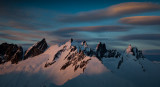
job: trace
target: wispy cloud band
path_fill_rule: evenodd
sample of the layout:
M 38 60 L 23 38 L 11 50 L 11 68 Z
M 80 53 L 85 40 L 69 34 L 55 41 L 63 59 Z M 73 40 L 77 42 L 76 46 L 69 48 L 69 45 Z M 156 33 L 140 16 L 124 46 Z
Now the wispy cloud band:
M 103 20 L 109 18 L 122 16 L 132 14 L 134 14 L 146 12 L 150 12 L 160 10 L 160 5 L 158 4 L 153 3 L 141 2 L 129 2 L 125 3 L 121 3 L 116 5 L 111 6 L 107 8 L 96 10 L 85 12 L 81 12 L 76 14 L 66 15 L 61 15 L 58 19 L 59 21 L 64 22 L 85 22 L 92 21 Z
M 136 25 L 160 25 L 160 16 L 134 16 L 130 17 L 127 17 L 121 18 L 119 22 L 122 23 Z

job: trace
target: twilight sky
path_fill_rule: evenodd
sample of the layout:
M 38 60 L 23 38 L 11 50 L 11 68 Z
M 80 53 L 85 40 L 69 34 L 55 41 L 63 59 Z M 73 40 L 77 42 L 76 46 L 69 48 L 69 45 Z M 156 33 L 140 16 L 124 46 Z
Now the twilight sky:
M 22 45 L 23 47 L 27 47 L 42 39 L 42 38 L 46 38 L 49 45 L 56 44 L 60 44 L 72 38 L 79 41 L 86 40 L 90 46 L 94 46 L 100 41 L 106 43 L 107 48 L 125 49 L 130 43 L 135 46 L 144 51 L 145 55 L 160 55 L 160 0 L 133 0 L 135 1 L 127 0 L 11 0 L 1 0 L 0 3 L 0 43 L 6 42 L 11 43 Z

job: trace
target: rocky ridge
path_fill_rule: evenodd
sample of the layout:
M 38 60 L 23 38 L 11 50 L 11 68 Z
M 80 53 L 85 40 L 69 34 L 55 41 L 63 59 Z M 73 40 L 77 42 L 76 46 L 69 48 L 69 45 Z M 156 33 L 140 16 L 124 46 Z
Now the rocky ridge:
M 23 54 L 23 49 L 22 47 L 15 44 L 2 43 L 0 46 L 0 64 L 10 61 L 11 61 L 12 64 L 18 63 L 20 61 L 26 59 L 30 57 L 36 56 L 42 53 L 46 50 L 48 46 L 46 41 L 44 40 L 46 39 L 42 39 L 42 40 L 38 42 L 32 46 L 26 51 L 25 52 L 24 57 Z
M 68 42 L 68 45 L 63 45 L 62 49 L 59 50 L 55 55 L 52 61 L 47 62 L 45 65 L 45 67 L 49 67 L 47 66 L 54 64 L 59 57 L 60 57 L 63 52 L 68 51 L 69 51 L 65 58 L 66 59 L 69 61 L 61 68 L 62 70 L 69 66 L 69 65 L 73 64 L 75 66 L 75 70 L 79 67 L 83 68 L 81 67 L 85 65 L 90 60 L 85 61 L 81 61 L 82 59 L 83 60 L 85 56 L 91 56 L 89 57 L 95 56 L 100 60 L 102 60 L 102 58 L 121 58 L 121 60 L 118 65 L 118 69 L 119 67 L 123 61 L 123 57 L 121 52 L 120 52 L 115 49 L 107 49 L 105 44 L 101 42 L 98 43 L 96 49 L 89 48 L 87 42 L 83 40 L 81 44 L 77 42 L 72 39 Z M 48 47 L 47 43 L 45 39 L 42 39 L 42 40 L 36 43 L 27 50 L 26 50 L 23 58 L 23 48 L 20 46 L 19 46 L 12 44 L 2 43 L 0 46 L 1 50 L 0 51 L 0 63 L 4 63 L 8 61 L 11 61 L 11 63 L 18 63 L 18 61 L 29 58 L 29 57 L 33 57 L 43 53 Z M 131 45 L 130 44 L 126 50 L 126 53 L 134 56 L 138 59 L 140 58 L 144 58 L 142 51 L 137 49 L 136 47 L 131 47 Z M 77 64 L 80 60 L 80 64 L 77 65 Z

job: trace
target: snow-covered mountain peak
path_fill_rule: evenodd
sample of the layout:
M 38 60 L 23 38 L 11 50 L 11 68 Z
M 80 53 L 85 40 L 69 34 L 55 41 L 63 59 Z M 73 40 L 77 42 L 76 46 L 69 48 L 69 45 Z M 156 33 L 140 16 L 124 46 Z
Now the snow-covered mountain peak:
M 81 42 L 81 43 L 75 40 L 73 40 L 72 38 L 63 45 L 61 46 L 66 46 L 66 49 L 71 49 L 72 48 L 76 49 L 77 52 L 83 51 L 85 53 L 90 51 L 90 48 L 88 46 L 86 41 Z
M 126 50 L 126 53 L 131 53 L 132 45 L 131 47 L 131 43 Z
M 137 50 L 139 49 L 137 47 L 133 47 L 132 48 L 131 43 L 126 50 L 126 53 L 129 54 L 130 54 L 136 57 L 137 58 L 144 58 L 143 54 L 141 50 Z
M 74 40 L 73 39 L 72 37 L 71 39 L 64 44 L 60 46 L 66 46 L 67 48 L 68 49 L 72 47 L 73 46 L 79 46 L 79 43 Z
M 51 67 L 56 67 L 56 71 L 53 73 L 58 73 L 56 80 L 58 80 L 59 81 L 55 83 L 59 85 L 60 85 L 67 81 L 68 79 L 72 79 L 72 78 L 76 77 L 81 74 L 84 73 L 85 69 L 87 69 L 88 74 L 98 74 L 106 71 L 106 69 L 99 60 L 91 57 L 87 55 L 88 50 L 87 52 L 88 47 L 85 48 L 82 44 L 72 39 L 72 43 L 70 40 L 64 44 L 60 46 L 57 45 L 53 46 L 52 46 L 46 50 L 45 54 L 49 54 L 50 55 L 48 60 L 45 64 L 44 67 L 47 69 Z M 93 65 L 94 64 L 91 64 L 96 62 L 98 65 L 94 67 L 91 67 L 90 65 Z M 87 65 L 89 64 L 89 66 L 88 67 Z M 95 68 L 96 70 L 93 69 Z
M 86 41 L 82 41 L 84 42 L 81 42 L 81 45 L 85 47 L 88 47 L 88 45 Z

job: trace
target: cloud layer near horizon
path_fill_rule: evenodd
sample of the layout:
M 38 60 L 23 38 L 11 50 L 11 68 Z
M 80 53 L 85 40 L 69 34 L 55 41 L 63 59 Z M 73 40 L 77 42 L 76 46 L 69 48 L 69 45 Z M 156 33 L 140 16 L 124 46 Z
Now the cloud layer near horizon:
M 134 34 L 130 35 L 127 35 L 119 37 L 118 39 L 126 41 L 135 40 L 160 40 L 160 34 Z
M 156 11 L 160 10 L 160 5 L 158 4 L 153 3 L 141 2 L 129 2 L 125 3 L 121 3 L 116 5 L 111 6 L 107 8 L 91 11 L 85 12 L 81 12 L 76 14 L 66 15 L 61 15 L 58 19 L 59 21 L 64 22 L 85 22 L 92 21 L 103 20 L 109 18 L 123 16 L 131 14 L 134 14 L 148 12 Z
M 152 49 L 148 50 L 144 50 L 144 54 L 147 55 L 158 55 L 159 57 L 160 53 L 160 49 Z

